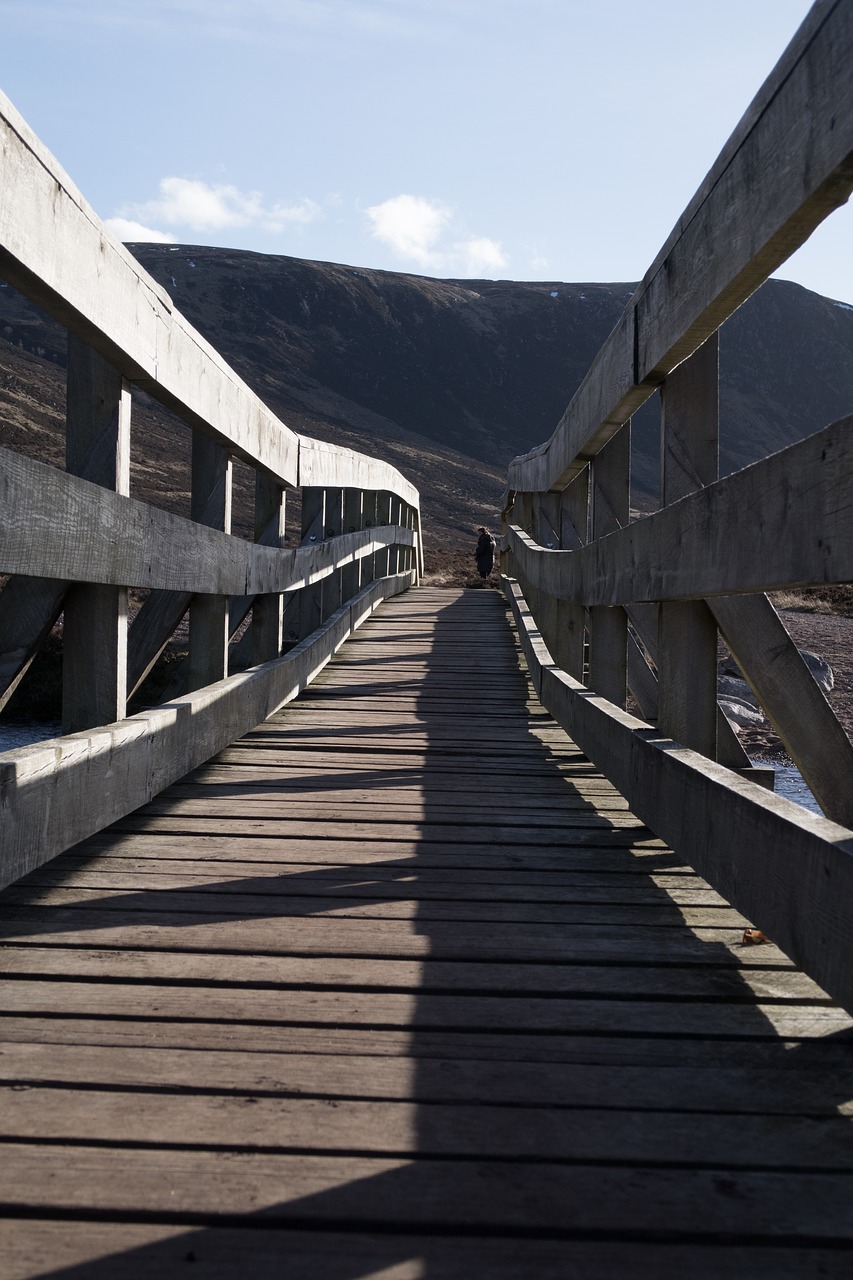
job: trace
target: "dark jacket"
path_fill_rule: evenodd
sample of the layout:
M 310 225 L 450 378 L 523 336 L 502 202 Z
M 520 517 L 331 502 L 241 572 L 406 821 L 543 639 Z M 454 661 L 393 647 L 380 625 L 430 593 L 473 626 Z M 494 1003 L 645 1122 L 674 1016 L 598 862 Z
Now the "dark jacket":
M 494 556 L 496 544 L 494 538 L 487 533 L 480 533 L 475 554 L 478 571 L 482 577 L 487 577 L 493 568 Z

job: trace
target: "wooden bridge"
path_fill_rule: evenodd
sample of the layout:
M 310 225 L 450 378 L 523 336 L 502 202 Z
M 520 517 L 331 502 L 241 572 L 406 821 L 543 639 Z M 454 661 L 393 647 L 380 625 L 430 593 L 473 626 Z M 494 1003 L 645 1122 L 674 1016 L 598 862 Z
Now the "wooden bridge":
M 853 750 L 763 592 L 784 586 L 853 581 L 851 418 L 722 481 L 717 478 L 717 330 L 727 317 L 853 189 L 853 0 L 817 3 L 656 259 L 547 444 L 510 467 L 499 593 L 423 587 L 418 493 L 391 466 L 297 435 L 275 419 L 114 240 L 8 102 L 1 103 L 0 274 L 69 327 L 66 471 L 0 450 L 0 685 L 4 704 L 62 614 L 64 736 L 0 755 L 3 962 L 0 1172 L 0 1276 L 466 1277 L 849 1277 L 853 1259 Z M 813 816 L 767 791 L 716 703 L 717 638 L 726 643 L 826 814 Z M 192 500 L 183 517 L 131 496 L 131 387 L 173 409 L 192 431 Z M 630 415 L 661 389 L 661 511 L 632 521 L 629 506 Z M 182 695 L 128 715 L 128 703 L 186 615 L 190 622 Z M 254 542 L 230 532 L 232 458 L 255 468 Z M 744 946 L 747 926 L 773 940 Z

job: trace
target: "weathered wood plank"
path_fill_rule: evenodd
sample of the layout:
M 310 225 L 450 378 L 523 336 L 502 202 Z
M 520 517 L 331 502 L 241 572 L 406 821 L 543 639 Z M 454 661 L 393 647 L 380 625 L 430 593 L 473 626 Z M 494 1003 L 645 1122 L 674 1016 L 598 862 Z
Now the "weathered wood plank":
M 95 890 L 99 902 L 117 893 L 185 895 L 187 890 L 200 894 L 199 902 L 213 895 L 229 910 L 242 909 L 243 903 L 224 903 L 224 899 L 249 898 L 254 905 L 262 895 L 268 897 L 270 908 L 282 898 L 298 910 L 300 900 L 308 898 L 310 907 L 324 899 L 344 902 L 375 901 L 380 894 L 385 903 L 446 903 L 451 896 L 455 907 L 506 904 L 538 904 L 554 908 L 547 918 L 558 922 L 562 908 L 591 904 L 621 904 L 663 906 L 727 907 L 725 901 L 709 886 L 688 877 L 681 883 L 671 876 L 666 884 L 655 876 L 641 882 L 634 877 L 609 876 L 597 881 L 592 875 L 581 875 L 574 881 L 532 884 L 514 879 L 503 883 L 488 878 L 474 883 L 443 874 L 440 879 L 426 880 L 421 875 L 353 875 L 335 868 L 319 874 L 301 867 L 286 877 L 279 867 L 234 866 L 227 881 L 228 869 L 221 864 L 206 871 L 198 864 L 132 869 L 112 863 L 104 867 L 37 871 L 19 884 L 19 894 L 43 906 L 46 889 L 54 889 L 53 900 L 76 899 L 87 905 L 87 897 L 77 897 L 73 890 Z
M 188 1215 L 203 1214 L 208 1221 L 233 1222 L 238 1215 L 263 1213 L 265 1223 L 301 1225 L 359 1221 L 365 1226 L 395 1225 L 426 1229 L 440 1223 L 460 1229 L 505 1235 L 520 1230 L 571 1238 L 575 1232 L 613 1239 L 615 1221 L 620 1236 L 645 1238 L 650 1222 L 666 1223 L 667 1235 L 696 1232 L 695 1205 L 702 1204 L 701 1237 L 719 1233 L 729 1239 L 765 1244 L 789 1239 L 792 1221 L 810 1243 L 850 1240 L 849 1189 L 843 1179 L 807 1172 L 781 1177 L 773 1172 L 670 1169 L 647 1165 L 631 1168 L 468 1162 L 425 1161 L 413 1167 L 406 1159 L 346 1155 L 313 1157 L 195 1150 L 170 1152 L 167 1166 L 160 1151 L 137 1150 L 131 1163 L 122 1147 L 76 1148 L 74 1162 L 67 1159 L 67 1146 L 3 1143 L 0 1192 L 9 1207 L 28 1202 L 45 1210 L 81 1211 L 94 1197 L 111 1215 L 139 1211 L 154 1219 L 193 1221 Z M 522 1169 L 525 1195 L 517 1194 Z
M 774 1003 L 642 999 L 629 995 L 623 999 L 588 996 L 575 999 L 553 996 L 543 999 L 511 995 L 498 999 L 465 995 L 402 994 L 315 990 L 308 992 L 194 986 L 190 1000 L 185 990 L 164 984 L 76 982 L 22 979 L 8 983 L 4 1001 L 7 1015 L 148 1018 L 153 1012 L 162 1020 L 247 1023 L 284 1026 L 329 1024 L 338 1029 L 365 1027 L 408 1029 L 412 1035 L 428 1029 L 468 1033 L 501 1032 L 539 1036 L 576 1034 L 669 1035 L 703 1037 L 738 1036 L 747 1040 L 781 1036 L 804 1037 L 850 1032 L 853 1021 L 837 1007 L 824 1004 L 783 1005 Z
M 2 135 L 4 200 L 0 212 L 0 267 L 9 280 L 106 358 L 124 375 L 248 461 L 258 463 L 285 483 L 297 482 L 297 436 L 281 423 L 197 332 L 173 308 L 172 301 L 123 246 L 109 234 L 74 185 L 4 96 L 0 101 L 0 131 Z
M 678 1149 L 685 1163 L 724 1166 L 733 1171 L 754 1168 L 791 1170 L 801 1166 L 836 1173 L 853 1169 L 852 1125 L 848 1117 L 709 1115 L 700 1112 L 642 1114 L 617 1108 L 570 1110 L 540 1106 L 519 1111 L 489 1104 L 431 1105 L 427 1118 L 411 1101 L 348 1100 L 346 1107 L 330 1107 L 326 1099 L 256 1098 L 247 1116 L 244 1098 L 172 1095 L 163 1093 L 0 1087 L 5 1140 L 161 1145 L 240 1151 L 293 1152 L 310 1148 L 313 1160 L 345 1150 L 368 1155 L 530 1161 L 567 1165 L 589 1162 L 641 1163 L 648 1168 L 670 1163 L 672 1149 Z M 853 1217 L 847 1228 L 853 1236 Z
M 354 555 L 365 558 L 396 539 L 410 543 L 412 532 L 389 527 L 351 534 L 312 547 L 280 549 L 254 544 L 157 509 L 135 499 L 110 493 L 97 485 L 0 448 L 0 476 L 5 500 L 0 507 L 0 572 L 177 591 L 230 595 L 259 594 L 289 590 L 332 574 L 340 562 Z
M 760 592 L 788 586 L 853 581 L 853 419 L 844 418 L 800 442 L 707 487 L 657 513 L 638 520 L 593 545 L 571 553 L 538 549 L 522 531 L 511 527 L 507 536 L 523 572 L 538 589 L 587 605 L 610 604 Z
M 578 901 L 547 901 L 503 900 L 494 892 L 480 898 L 454 894 L 453 899 L 411 892 L 401 894 L 398 901 L 387 885 L 363 895 L 349 892 L 347 886 L 315 896 L 293 892 L 270 893 L 266 882 L 253 879 L 206 891 L 203 885 L 158 889 L 153 882 L 136 891 L 94 887 L 13 885 L 7 889 L 7 905 L 96 912 L 119 908 L 129 920 L 137 913 L 152 918 L 173 913 L 251 917 L 275 917 L 279 922 L 304 916 L 406 921 L 420 923 L 448 921 L 535 924 L 562 926 L 582 924 L 641 925 L 663 928 L 705 927 L 745 929 L 750 922 L 722 901 L 712 901 L 711 905 L 679 905 L 672 894 L 652 893 L 646 902 L 636 890 L 623 893 L 607 892 L 597 897 L 592 890 L 571 895 Z M 684 898 L 703 896 L 685 893 Z
M 418 491 L 396 468 L 378 459 L 336 445 L 299 435 L 299 472 L 298 483 L 300 487 L 337 488 L 349 488 L 362 491 L 389 491 L 417 509 L 419 505 Z
M 197 594 L 191 598 L 189 617 L 189 651 L 187 661 L 187 689 L 193 691 L 222 680 L 228 676 L 229 611 L 227 594 Z M 226 449 L 195 430 L 192 441 L 192 473 L 191 518 L 227 534 L 231 531 L 233 463 Z
M 729 1113 L 850 1116 L 852 1103 L 835 1104 L 835 1097 L 853 1097 L 853 1072 L 832 1062 L 812 1073 L 795 1067 L 796 1053 L 784 1052 L 777 1067 L 721 1066 L 697 1074 L 694 1067 L 591 1064 L 507 1063 L 444 1059 L 419 1063 L 415 1077 L 408 1063 L 395 1058 L 261 1053 L 255 1054 L 149 1048 L 130 1054 L 113 1046 L 11 1042 L 3 1046 L 2 1069 L 4 1083 L 55 1083 L 177 1089 L 195 1087 L 202 1064 L 210 1091 L 344 1098 L 416 1099 L 420 1101 L 475 1102 L 486 1098 L 505 1105 L 538 1104 L 571 1108 L 601 1106 L 617 1095 L 623 1108 L 694 1110 L 699 1102 L 709 1111 L 718 1108 Z
M 638 1280 L 657 1280 L 669 1268 L 697 1280 L 719 1280 L 720 1274 L 733 1274 L 748 1263 L 751 1280 L 847 1280 L 848 1257 L 843 1249 L 808 1247 L 795 1250 L 757 1244 L 707 1247 L 681 1241 L 664 1243 L 593 1241 L 578 1238 L 560 1241 L 423 1234 L 337 1231 L 325 1226 L 321 1233 L 271 1228 L 218 1226 L 212 1230 L 158 1224 L 51 1221 L 42 1218 L 35 1233 L 31 1223 L 2 1223 L 8 1280 L 26 1280 L 51 1268 L 88 1268 L 91 1274 L 119 1259 L 124 1280 L 149 1280 L 153 1273 L 166 1280 L 185 1276 L 188 1261 L 198 1262 L 209 1280 L 231 1280 L 251 1260 L 254 1280 L 281 1280 L 282 1276 L 331 1275 L 341 1257 L 349 1273 L 382 1276 L 382 1280 L 423 1280 L 425 1269 L 449 1280 L 468 1280 L 473 1274 L 487 1275 L 494 1280 L 526 1280 L 533 1273 L 540 1280 L 564 1280 L 569 1268 L 591 1276 L 618 1276 Z
M 269 985 L 280 991 L 334 988 L 418 993 L 427 983 L 431 993 L 499 996 L 502 992 L 533 997 L 555 994 L 566 996 L 634 996 L 646 999 L 663 996 L 675 1000 L 713 999 L 720 1002 L 749 1003 L 764 999 L 828 1002 L 820 988 L 798 970 L 776 949 L 768 948 L 777 958 L 772 964 L 763 951 L 762 968 L 738 962 L 726 951 L 713 966 L 657 965 L 557 965 L 533 962 L 520 966 L 504 960 L 488 963 L 460 960 L 431 960 L 427 970 L 420 961 L 384 957 L 228 956 L 228 977 L 223 986 Z M 3 948 L 6 974 L 86 980 L 202 983 L 211 986 L 212 953 L 148 951 L 84 947 L 42 948 L 35 943 Z M 561 1093 L 553 1105 L 581 1105 L 569 1092 Z M 0 1060 L 0 1079 L 8 1079 L 9 1059 L 5 1054 Z M 694 1101 L 704 1093 L 693 1080 Z M 597 1096 L 600 1105 L 608 1096 L 603 1087 Z M 853 1113 L 853 1099 L 844 1105 L 845 1113 Z M 473 1088 L 470 1099 L 487 1097 Z M 771 1093 L 766 1101 L 771 1110 L 775 1099 Z
M 658 683 L 658 726 L 663 734 L 713 759 L 717 759 L 717 700 L 716 696 L 717 630 L 714 618 L 704 601 L 666 601 L 660 607 L 657 659 Z M 719 338 L 715 333 L 686 361 L 669 375 L 661 390 L 661 463 L 660 506 L 665 507 L 719 478 Z
M 56 1016 L 38 1021 L 45 1043 L 104 1045 L 134 1051 L 140 1047 L 199 1051 L 233 1051 L 237 1038 L 244 1053 L 316 1054 L 408 1060 L 410 1064 L 436 1058 L 511 1063 L 535 1061 L 542 1064 L 603 1063 L 613 1066 L 691 1066 L 705 1070 L 742 1065 L 746 1050 L 742 1036 L 701 1037 L 558 1033 L 547 1036 L 500 1032 L 421 1030 L 413 1037 L 410 1029 L 341 1029 L 323 1024 L 295 1027 L 287 1025 L 158 1021 L 155 1016 L 141 1019 L 100 1019 Z M 806 1035 L 754 1037 L 748 1043 L 749 1062 L 756 1068 L 775 1067 L 781 1054 L 804 1052 L 806 1056 L 819 1058 L 822 1069 L 849 1067 L 849 1047 L 838 1053 L 832 1035 L 811 1034 Z M 0 1018 L 0 1029 L 5 1041 L 31 1041 L 34 1020 L 25 1016 Z

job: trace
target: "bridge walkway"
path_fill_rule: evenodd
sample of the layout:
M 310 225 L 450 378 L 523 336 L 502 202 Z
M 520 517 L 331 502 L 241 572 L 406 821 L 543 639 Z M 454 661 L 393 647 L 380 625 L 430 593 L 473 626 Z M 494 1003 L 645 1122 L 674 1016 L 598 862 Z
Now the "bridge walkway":
M 772 945 L 741 946 L 745 921 L 629 813 L 623 800 L 532 698 L 503 602 L 495 592 L 419 589 L 385 603 L 298 700 L 141 810 L 3 892 L 2 1142 L 0 1146 L 0 1272 L 5 1278 L 157 1276 L 485 1277 L 848 1276 L 853 1235 L 853 1043 L 850 1019 Z

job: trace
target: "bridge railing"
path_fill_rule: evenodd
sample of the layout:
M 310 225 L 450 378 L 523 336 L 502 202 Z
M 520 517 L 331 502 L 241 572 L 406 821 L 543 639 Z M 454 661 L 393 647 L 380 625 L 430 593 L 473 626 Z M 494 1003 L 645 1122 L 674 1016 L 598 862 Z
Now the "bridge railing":
M 853 416 L 825 427 L 816 434 L 727 478 L 718 479 L 718 327 L 853 190 L 853 4 L 846 0 L 817 3 L 731 138 L 630 301 L 548 442 L 510 464 L 502 567 L 537 687 L 548 708 L 627 797 L 633 810 L 838 1000 L 853 1006 L 853 747 L 765 594 L 768 590 L 853 580 Z M 716 697 L 719 635 L 826 813 L 821 819 L 763 789 Z M 630 415 L 659 388 L 661 395 L 661 510 L 644 518 L 630 519 Z M 626 711 L 629 688 L 640 715 Z
M 63 736 L 0 755 L 0 884 L 7 883 L 133 809 L 261 721 L 300 691 L 379 601 L 418 582 L 421 565 L 419 500 L 416 488 L 387 463 L 296 434 L 275 416 L 176 309 L 167 293 L 107 231 L 56 162 L 5 98 L 0 101 L 0 276 L 68 328 L 66 471 L 6 449 L 0 449 L 0 668 L 0 709 L 6 705 L 61 614 L 63 625 Z M 135 385 L 188 423 L 192 434 L 190 518 L 130 497 L 131 390 Z M 190 622 L 183 695 L 128 716 L 127 705 L 187 614 Z M 247 463 L 255 472 L 254 543 L 231 533 L 233 459 Z M 299 496 L 298 545 L 285 545 L 286 495 Z M 229 676 L 229 654 L 238 635 L 243 670 Z M 128 589 L 136 589 L 136 608 L 128 626 Z

